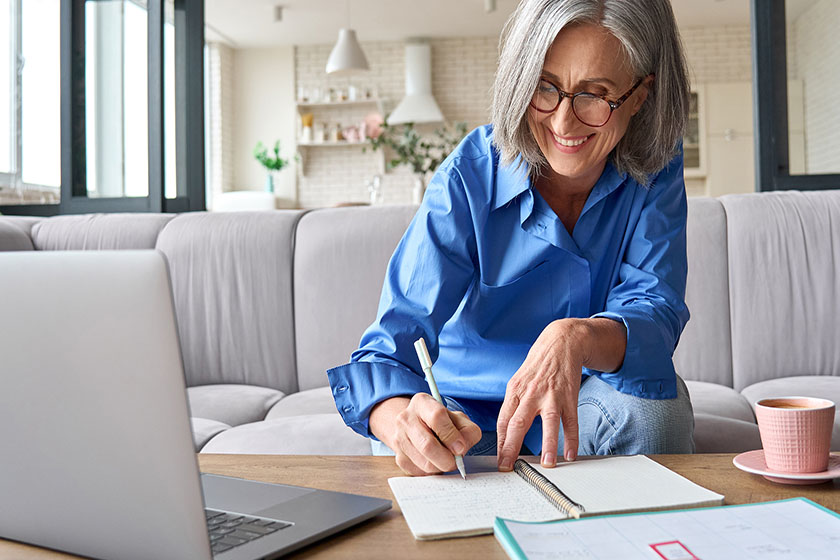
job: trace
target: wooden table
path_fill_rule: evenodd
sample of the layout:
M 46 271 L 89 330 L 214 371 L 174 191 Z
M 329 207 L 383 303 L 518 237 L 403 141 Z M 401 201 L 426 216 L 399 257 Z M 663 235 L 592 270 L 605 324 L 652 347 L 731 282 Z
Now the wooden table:
M 313 487 L 328 490 L 345 491 L 393 500 L 387 481 L 388 477 L 401 475 L 392 458 L 386 457 L 200 455 L 199 461 L 202 472 L 233 476 L 262 481 Z M 395 501 L 393 508 L 373 519 L 296 553 L 293 558 L 337 558 L 346 559 L 397 558 L 401 560 L 450 558 L 490 560 L 507 558 L 493 536 L 487 536 L 422 542 L 414 540 Z M 725 504 L 739 504 L 803 496 L 840 513 L 840 479 L 818 485 L 806 486 L 780 485 L 736 469 L 732 463 L 733 454 L 702 454 L 698 455 L 660 455 L 651 457 L 676 472 L 705 487 L 725 495 Z M 68 555 L 7 541 L 0 541 L 0 558 L 31 559 L 74 558 Z

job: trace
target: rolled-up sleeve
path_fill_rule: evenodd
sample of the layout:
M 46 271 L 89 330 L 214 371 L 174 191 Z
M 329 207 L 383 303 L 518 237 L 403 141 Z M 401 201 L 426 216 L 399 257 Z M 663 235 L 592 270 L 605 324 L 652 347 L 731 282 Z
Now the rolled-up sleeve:
M 411 395 L 429 391 L 412 344 L 421 336 L 425 339 L 433 362 L 438 356 L 438 336 L 443 326 L 452 316 L 472 282 L 476 268 L 476 250 L 475 233 L 469 201 L 457 169 L 449 161 L 440 168 L 431 181 L 418 211 L 398 245 L 388 265 L 376 319 L 363 335 L 358 349 L 352 354 L 350 363 L 328 370 L 327 374 L 338 410 L 347 425 L 365 437 L 373 437 L 369 430 L 369 414 L 375 404 L 391 397 Z
M 658 176 L 648 191 L 636 225 L 630 236 L 623 259 L 619 266 L 618 283 L 609 293 L 605 311 L 594 315 L 622 322 L 626 330 L 626 349 L 623 362 L 619 370 L 608 373 L 585 370 L 585 373 L 596 375 L 622 392 L 645 398 L 676 398 L 676 379 L 672 356 L 682 331 L 689 318 L 689 312 L 684 300 L 687 274 L 686 235 L 687 205 L 683 175 L 683 164 L 681 153 Z

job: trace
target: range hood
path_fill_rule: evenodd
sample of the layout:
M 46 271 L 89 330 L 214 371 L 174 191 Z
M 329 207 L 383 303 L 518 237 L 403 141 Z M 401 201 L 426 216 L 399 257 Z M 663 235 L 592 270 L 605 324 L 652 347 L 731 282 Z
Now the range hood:
M 431 92 L 431 48 L 427 41 L 412 40 L 406 43 L 406 69 L 405 74 L 406 96 L 387 118 L 388 124 L 421 123 L 443 122 L 445 119 Z

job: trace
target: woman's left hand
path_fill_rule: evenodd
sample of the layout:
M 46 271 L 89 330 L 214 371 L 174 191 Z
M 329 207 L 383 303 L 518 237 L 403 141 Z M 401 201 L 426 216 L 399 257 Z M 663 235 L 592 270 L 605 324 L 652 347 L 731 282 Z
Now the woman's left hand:
M 505 398 L 500 411 L 497 424 L 499 470 L 509 471 L 518 455 L 526 434 L 537 414 L 541 417 L 543 435 L 541 463 L 546 466 L 555 466 L 560 422 L 563 426 L 565 459 L 571 461 L 576 457 L 578 448 L 578 423 L 577 408 L 581 379 L 582 366 L 586 358 L 583 352 L 583 335 L 579 319 L 564 319 L 553 321 L 544 329 L 531 348 L 524 362 L 507 384 Z
M 563 427 L 565 458 L 569 462 L 576 459 L 579 439 L 577 407 L 583 366 L 605 372 L 617 371 L 621 366 L 626 348 L 626 332 L 623 323 L 607 318 L 570 318 L 553 321 L 545 328 L 532 346 L 524 362 L 507 384 L 506 394 L 497 420 L 498 452 L 498 466 L 501 471 L 511 470 L 519 452 L 526 434 L 536 416 L 541 416 L 543 434 L 541 463 L 545 466 L 555 466 L 560 423 Z

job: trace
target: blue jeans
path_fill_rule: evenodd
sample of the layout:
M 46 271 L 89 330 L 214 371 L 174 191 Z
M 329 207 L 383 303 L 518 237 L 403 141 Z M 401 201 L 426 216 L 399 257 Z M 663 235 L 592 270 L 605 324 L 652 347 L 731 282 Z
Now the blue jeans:
M 688 391 L 682 379 L 677 375 L 677 397 L 673 399 L 646 399 L 619 392 L 596 377 L 590 375 L 581 385 L 578 404 L 579 442 L 578 455 L 589 455 L 681 454 L 694 452 L 693 432 L 694 428 L 694 417 Z M 497 451 L 497 437 L 495 431 L 483 431 L 481 439 L 466 455 L 495 455 Z M 371 440 L 372 455 L 395 455 L 392 450 L 379 441 Z M 450 397 L 444 397 L 447 409 L 464 412 L 460 404 Z M 561 424 L 559 434 L 558 457 L 563 457 L 563 429 Z

